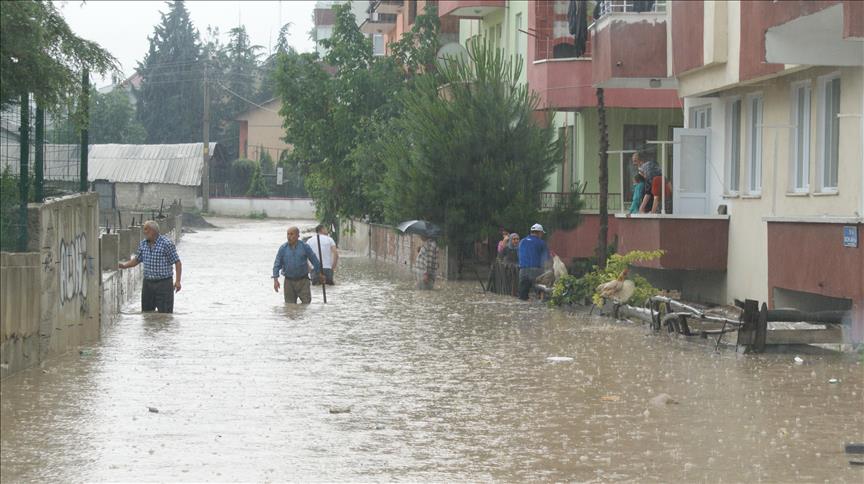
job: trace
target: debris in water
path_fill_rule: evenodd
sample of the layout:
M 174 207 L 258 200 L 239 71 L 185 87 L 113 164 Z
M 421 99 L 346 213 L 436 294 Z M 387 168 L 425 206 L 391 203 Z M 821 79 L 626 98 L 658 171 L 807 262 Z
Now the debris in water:
M 9 369 L 9 365 L 5 363 L 1 364 L 0 363 L 0 368 L 5 369 L 3 370 L 7 370 Z
M 845 452 L 852 454 L 864 454 L 864 443 L 850 443 L 845 445 Z
M 612 402 L 616 402 L 620 400 L 620 396 L 616 395 L 607 395 L 601 397 L 601 401 Z
M 836 384 L 839 383 L 839 380 L 835 378 L 832 378 L 828 380 L 828 383 L 832 384 Z
M 349 406 L 339 407 L 341 406 L 333 406 L 335 407 L 330 407 L 329 412 L 329 413 L 333 414 L 337 414 L 350 413 L 351 411 L 351 407 Z
M 159 412 L 158 408 L 154 407 L 147 406 L 148 410 L 148 411 L 152 413 L 159 413 Z
M 547 357 L 547 361 L 552 362 L 569 362 L 574 360 L 575 359 L 571 357 L 557 356 L 550 356 L 552 357 Z
M 669 395 L 665 393 L 662 393 L 650 399 L 650 403 L 655 406 L 662 406 L 672 404 L 678 404 L 679 402 L 675 400 Z
M 800 365 L 804 363 L 804 361 L 801 357 L 797 356 L 795 356 L 794 359 L 795 364 Z
M 82 356 L 89 356 L 93 353 L 91 351 L 86 349 L 81 349 L 83 350 L 79 350 L 79 355 Z

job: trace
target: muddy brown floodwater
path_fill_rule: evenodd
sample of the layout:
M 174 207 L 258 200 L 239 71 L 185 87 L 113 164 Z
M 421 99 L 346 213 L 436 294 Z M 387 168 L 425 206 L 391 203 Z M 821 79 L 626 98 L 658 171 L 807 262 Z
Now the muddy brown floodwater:
M 851 357 L 804 356 L 804 364 L 796 365 L 792 355 L 743 356 L 649 334 L 641 326 L 569 314 L 499 296 L 483 295 L 478 283 L 449 283 L 432 292 L 415 292 L 410 283 L 362 256 L 343 256 L 335 287 L 328 289 L 329 304 L 323 306 L 319 288 L 313 288 L 313 305 L 287 308 L 272 288 L 269 272 L 276 249 L 285 238 L 286 222 L 215 220 L 223 228 L 185 235 L 178 248 L 184 263 L 184 289 L 177 297 L 174 316 L 142 315 L 134 303 L 94 346 L 2 381 L 2 481 L 382 481 L 544 481 L 775 482 L 806 481 L 863 482 L 864 468 L 850 466 L 842 445 L 864 440 L 864 368 Z M 652 405 L 651 399 L 665 392 L 679 404 Z M 550 361 L 548 357 L 570 357 L 572 361 Z

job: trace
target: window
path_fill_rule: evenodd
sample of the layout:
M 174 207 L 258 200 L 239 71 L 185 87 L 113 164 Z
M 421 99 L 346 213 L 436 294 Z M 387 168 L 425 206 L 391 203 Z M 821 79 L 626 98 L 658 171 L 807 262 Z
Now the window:
M 832 75 L 819 79 L 820 103 L 821 103 L 820 116 L 818 162 L 819 187 L 821 191 L 829 192 L 836 191 L 838 187 L 839 149 L 839 121 L 838 117 L 840 104 L 840 79 L 838 75 Z
M 711 128 L 711 109 L 710 105 L 703 105 L 701 106 L 697 106 L 690 109 L 689 127 L 699 129 Z
M 522 33 L 521 30 L 523 29 L 522 20 L 522 14 L 520 13 L 515 16 L 514 48 L 513 52 L 517 55 L 522 55 L 520 47 L 520 42 Z
M 808 81 L 793 86 L 791 107 L 792 125 L 791 167 L 790 178 L 792 191 L 806 193 L 809 189 L 810 140 L 811 110 L 811 89 Z
M 373 55 L 377 56 L 381 56 L 385 55 L 384 36 L 381 34 L 373 34 Z
M 742 102 L 739 98 L 728 103 L 726 109 L 726 192 L 733 195 L 739 191 L 741 147 L 741 112 Z
M 748 191 L 753 194 L 757 194 L 761 193 L 762 185 L 762 135 L 763 113 L 763 98 L 761 94 L 748 97 L 748 121 L 747 125 L 748 137 Z

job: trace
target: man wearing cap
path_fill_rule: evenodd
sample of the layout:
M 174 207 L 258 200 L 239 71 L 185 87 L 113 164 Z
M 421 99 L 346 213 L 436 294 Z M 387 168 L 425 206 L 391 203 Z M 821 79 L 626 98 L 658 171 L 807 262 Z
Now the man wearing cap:
M 545 232 L 541 224 L 534 224 L 530 229 L 530 235 L 522 240 L 519 244 L 518 257 L 519 255 L 519 298 L 523 300 L 528 300 L 530 291 L 534 284 L 535 279 L 542 274 L 544 265 L 549 258 L 548 246 L 542 238 Z

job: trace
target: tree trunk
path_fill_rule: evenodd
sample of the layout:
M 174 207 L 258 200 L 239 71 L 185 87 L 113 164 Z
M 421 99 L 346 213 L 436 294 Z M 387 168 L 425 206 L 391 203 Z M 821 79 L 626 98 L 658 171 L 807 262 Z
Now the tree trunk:
M 608 237 L 608 154 L 609 144 L 603 88 L 597 88 L 596 92 L 598 111 L 598 119 L 600 140 L 599 147 L 599 215 L 600 226 L 596 251 L 596 255 L 599 268 L 605 268 L 606 264 L 607 243 Z

